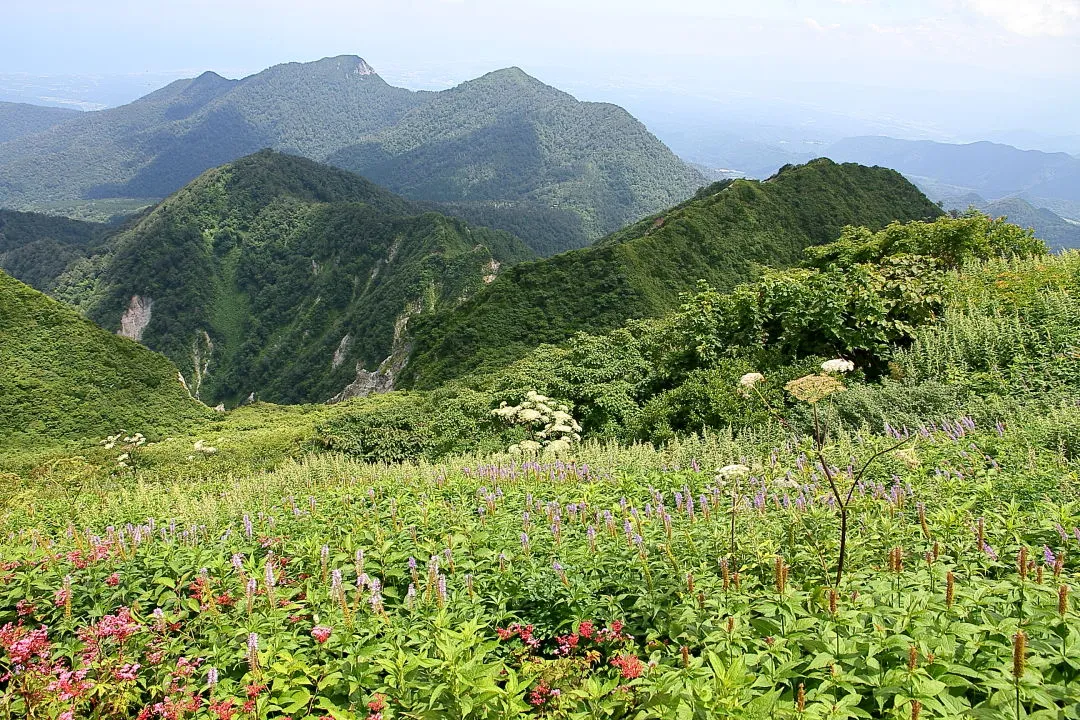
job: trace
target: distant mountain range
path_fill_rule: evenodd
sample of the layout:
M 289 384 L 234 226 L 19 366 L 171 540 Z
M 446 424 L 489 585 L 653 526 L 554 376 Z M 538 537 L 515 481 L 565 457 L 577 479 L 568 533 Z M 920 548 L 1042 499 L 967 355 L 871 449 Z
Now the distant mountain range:
M 542 254 L 581 246 L 638 218 L 689 197 L 706 180 L 678 158 L 629 114 L 614 105 L 583 103 L 511 67 L 443 92 L 415 92 L 387 85 L 360 57 L 342 56 L 311 63 L 279 65 L 241 80 L 228 80 L 209 71 L 194 79 L 177 81 L 126 106 L 72 115 L 64 122 L 47 128 L 41 119 L 21 119 L 12 126 L 41 128 L 0 144 L 0 207 L 19 209 L 70 207 L 92 200 L 154 199 L 169 195 L 206 170 L 267 147 L 355 170 L 413 199 L 447 203 L 449 212 L 516 232 Z
M 944 191 L 947 187 L 955 194 L 973 192 L 989 200 L 1018 195 L 1036 204 L 1042 199 L 1051 199 L 1080 205 L 1080 160 L 1065 153 L 1049 153 L 1031 150 L 1020 150 L 1011 146 L 987 142 L 980 142 L 960 145 L 927 141 L 912 141 L 881 137 L 857 137 L 842 140 L 828 147 L 825 154 L 835 160 L 890 167 L 913 179 L 922 179 Z
M 578 332 L 601 333 L 615 329 L 630 319 L 659 316 L 678 308 L 681 293 L 694 291 L 700 279 L 724 290 L 750 278 L 758 265 L 784 267 L 800 261 L 804 247 L 836 240 L 845 224 L 881 228 L 890 222 L 934 218 L 943 212 L 896 171 L 820 160 L 801 166 L 788 167 L 768 181 L 726 180 L 702 189 L 693 199 L 615 233 L 591 247 L 515 266 L 460 306 L 422 318 L 415 326 L 413 354 L 401 377 L 403 385 L 428 388 L 486 365 L 495 367 L 510 362 L 541 343 L 560 343 Z
M 1067 220 L 1045 208 L 1037 208 L 1027 201 L 1017 197 L 1007 198 L 989 203 L 977 195 L 966 195 L 947 199 L 942 204 L 946 209 L 960 211 L 973 207 L 995 218 L 1004 217 L 1011 223 L 1025 228 L 1029 228 L 1053 250 L 1080 249 L 1080 221 Z
M 284 403 L 310 402 L 388 389 L 407 352 L 406 325 L 414 318 L 460 304 L 496 278 L 502 267 L 536 256 L 514 236 L 431 212 L 353 174 L 298 157 L 263 151 L 207 172 L 174 195 L 102 239 L 102 226 L 40 216 L 5 213 L 0 231 L 0 265 L 79 308 L 102 327 L 131 337 L 168 356 L 180 368 L 193 394 L 210 403 L 238 403 L 249 395 Z M 56 260 L 36 264 L 27 260 L 53 252 Z

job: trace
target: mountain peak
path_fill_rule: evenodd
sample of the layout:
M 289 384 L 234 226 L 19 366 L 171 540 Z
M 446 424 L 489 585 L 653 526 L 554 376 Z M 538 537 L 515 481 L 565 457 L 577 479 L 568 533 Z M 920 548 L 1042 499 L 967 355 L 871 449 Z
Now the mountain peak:
M 309 66 L 319 66 L 341 70 L 345 71 L 349 74 L 363 77 L 370 76 L 377 76 L 377 72 L 366 60 L 359 56 L 355 55 L 339 55 L 337 56 L 326 57 L 311 63 L 297 63 L 298 67 Z

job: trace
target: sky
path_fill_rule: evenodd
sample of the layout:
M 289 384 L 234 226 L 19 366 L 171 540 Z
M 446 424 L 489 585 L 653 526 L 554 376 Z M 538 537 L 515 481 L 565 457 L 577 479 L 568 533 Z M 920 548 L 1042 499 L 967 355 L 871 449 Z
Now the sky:
M 584 99 L 621 101 L 646 115 L 677 106 L 754 121 L 755 112 L 782 120 L 801 109 L 893 126 L 913 136 L 970 139 L 1006 133 L 1080 136 L 1080 0 L 509 0 L 184 0 L 2 0 L 4 21 L 0 26 L 0 92 L 20 87 L 32 96 L 107 104 L 130 100 L 173 79 L 209 69 L 238 78 L 277 63 L 344 54 L 361 55 L 392 83 L 417 88 L 444 88 L 499 67 L 517 66 Z

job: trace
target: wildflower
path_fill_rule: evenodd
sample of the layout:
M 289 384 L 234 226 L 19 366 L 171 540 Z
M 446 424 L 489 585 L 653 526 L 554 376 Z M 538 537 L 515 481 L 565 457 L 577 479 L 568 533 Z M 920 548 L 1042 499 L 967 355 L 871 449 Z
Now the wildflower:
M 219 678 L 219 674 L 218 670 L 214 666 L 210 666 L 207 671 L 207 682 L 208 686 L 212 689 L 217 685 Z
M 759 383 L 765 380 L 764 375 L 757 372 L 750 372 L 752 373 L 747 373 L 740 377 L 738 384 L 741 388 L 748 390 L 752 388 Z
M 117 681 L 133 681 L 137 679 L 137 673 L 141 666 L 137 663 L 127 663 L 113 673 Z
M 328 640 L 333 630 L 329 627 L 321 625 L 318 625 L 311 629 L 311 635 L 319 644 L 323 644 Z
M 1026 659 L 1026 636 L 1023 630 L 1019 630 L 1013 637 L 1013 676 L 1018 682 L 1024 674 Z
M 789 381 L 785 386 L 785 390 L 798 400 L 811 404 L 815 404 L 831 395 L 844 390 L 845 386 L 841 382 L 830 375 L 809 375 Z
M 255 672 L 259 666 L 258 655 L 258 635 L 253 632 L 249 634 L 247 641 L 247 660 L 250 671 Z
M 437 588 L 440 607 L 444 605 L 447 601 L 448 597 L 447 584 L 447 580 L 444 574 L 440 573 L 438 576 Z
M 1043 551 L 1043 555 L 1044 563 L 1048 566 L 1054 566 L 1056 563 L 1056 559 L 1055 555 L 1049 546 L 1044 545 Z
M 850 372 L 854 370 L 855 366 L 853 362 L 845 359 L 833 359 L 822 363 L 821 370 L 826 373 L 832 373 L 836 374 Z
M 376 693 L 371 701 L 370 700 L 367 704 L 368 709 L 373 713 L 378 713 L 386 708 L 386 697 L 380 693 Z
M 611 659 L 610 664 L 619 669 L 621 677 L 625 679 L 633 679 L 641 676 L 645 668 L 645 664 L 635 655 L 628 653 L 617 655 Z
M 1058 596 L 1058 603 L 1057 607 L 1059 615 L 1063 617 L 1067 614 L 1069 605 L 1068 599 L 1069 589 L 1068 585 L 1063 584 L 1059 587 Z
M 32 658 L 37 657 L 43 660 L 48 658 L 50 648 L 47 628 L 43 626 L 34 630 L 28 630 L 21 625 L 15 625 L 8 623 L 0 629 L 0 646 L 7 650 L 12 665 L 26 665 Z
M 119 572 L 114 572 L 105 579 L 105 584 L 111 587 L 115 587 L 119 585 L 120 581 L 120 577 Z
M 716 471 L 715 480 L 718 482 L 741 479 L 748 477 L 750 473 L 750 468 L 743 464 L 732 464 L 720 468 Z

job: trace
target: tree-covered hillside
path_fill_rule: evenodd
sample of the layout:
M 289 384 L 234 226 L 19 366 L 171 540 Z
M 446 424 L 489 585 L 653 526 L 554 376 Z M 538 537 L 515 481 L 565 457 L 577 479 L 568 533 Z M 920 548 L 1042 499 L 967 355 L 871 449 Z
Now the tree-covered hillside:
M 24 103 L 4 102 L 0 100 L 0 144 L 26 136 L 42 132 L 81 115 L 79 111 L 70 109 L 40 106 Z
M 494 72 L 441 93 L 407 113 L 400 122 L 330 157 L 330 162 L 358 172 L 407 196 L 446 202 L 496 203 L 513 199 L 528 207 L 569 209 L 584 218 L 583 235 L 593 240 L 649 213 L 685 199 L 705 182 L 701 175 L 680 160 L 624 109 L 608 104 L 578 102 L 572 96 L 544 84 L 516 68 Z
M 204 174 L 109 241 L 108 253 L 98 258 L 93 269 L 79 263 L 55 280 L 56 294 L 76 300 L 104 328 L 122 332 L 167 355 L 179 366 L 193 391 L 206 402 L 238 402 L 253 392 L 260 398 L 283 403 L 325 401 L 357 381 L 382 388 L 398 361 L 391 360 L 380 377 L 357 373 L 362 369 L 374 373 L 386 359 L 404 353 L 404 328 L 409 318 L 458 304 L 496 276 L 501 266 L 533 255 L 513 236 L 414 208 L 410 203 L 355 175 L 301 158 L 263 151 Z
M 343 56 L 306 64 L 292 63 L 276 66 L 241 80 L 229 80 L 209 71 L 191 80 L 179 80 L 126 106 L 86 113 L 61 127 L 0 147 L 0 205 L 8 207 L 40 207 L 42 203 L 97 198 L 159 198 L 174 192 L 203 171 L 269 146 L 319 159 L 367 134 L 394 122 L 409 108 L 423 100 L 424 95 L 387 85 L 361 58 Z
M 47 215 L 0 210 L 0 268 L 19 280 L 47 293 L 54 293 L 56 279 L 80 260 L 85 260 L 100 251 L 107 235 L 113 228 L 105 224 L 85 222 Z
M 504 364 L 539 344 L 560 342 L 581 331 L 598 333 L 616 328 L 630 319 L 657 316 L 677 308 L 681 292 L 693 291 L 699 279 L 727 289 L 749 278 L 758 263 L 781 267 L 797 263 L 805 247 L 834 240 L 845 225 L 858 224 L 880 229 L 890 222 L 937 217 L 942 211 L 895 171 L 837 164 L 823 158 L 802 166 L 788 167 L 767 181 L 725 181 L 703 189 L 690 201 L 631 226 L 602 240 L 596 246 L 517 266 L 459 308 L 423 319 L 416 327 L 414 349 L 402 382 L 427 388 L 485 364 Z
M 141 204 L 171 194 L 204 171 L 266 147 L 355 170 L 413 199 L 449 203 L 442 212 L 513 232 L 543 255 L 581 246 L 635 219 L 685 199 L 705 181 L 625 111 L 613 105 L 581 102 L 514 69 L 499 71 L 443 92 L 414 92 L 388 85 L 359 57 L 343 56 L 312 62 L 279 65 L 240 80 L 229 80 L 211 72 L 175 82 L 126 106 L 81 114 L 61 126 L 0 145 L 0 207 L 82 213 L 91 201 L 110 209 Z
M 210 411 L 191 398 L 178 377 L 177 369 L 165 358 L 132 341 L 104 331 L 73 310 L 0 271 L 0 395 L 4 409 L 0 414 L 0 433 L 6 448 L 45 438 L 52 440 L 104 437 L 121 429 L 157 434 L 177 431 L 195 419 L 206 417 Z

